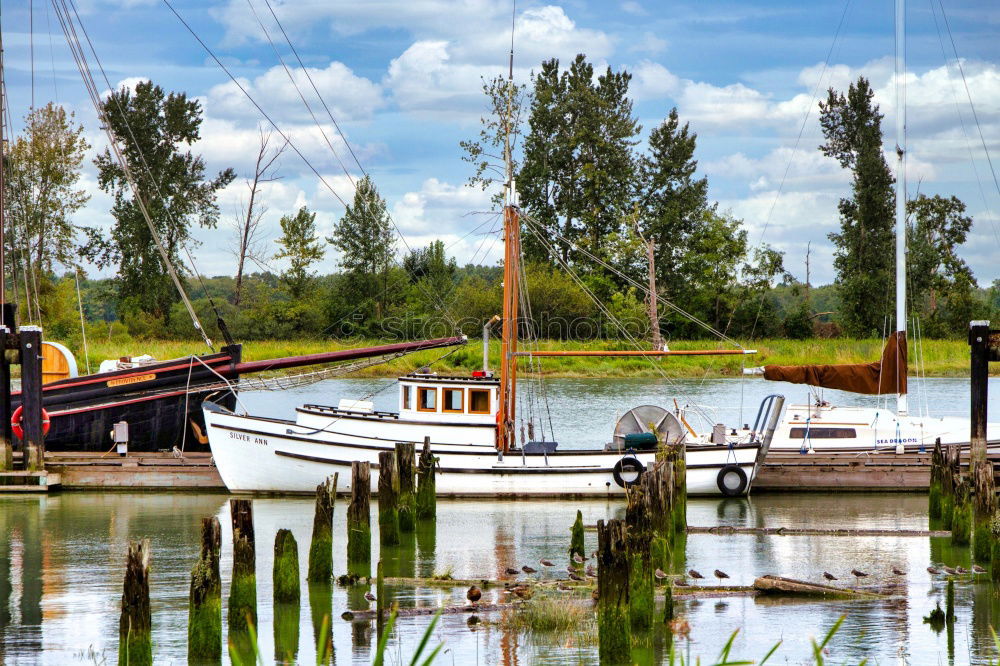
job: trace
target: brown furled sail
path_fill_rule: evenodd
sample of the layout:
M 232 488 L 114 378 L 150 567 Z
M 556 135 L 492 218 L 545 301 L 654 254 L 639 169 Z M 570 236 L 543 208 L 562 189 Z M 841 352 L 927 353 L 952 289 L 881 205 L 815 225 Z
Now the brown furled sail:
M 890 335 L 883 350 L 880 361 L 866 364 L 841 364 L 784 366 L 770 365 L 764 366 L 764 377 L 769 380 L 790 382 L 865 394 L 905 394 L 907 390 L 907 349 L 905 332 L 897 331 Z

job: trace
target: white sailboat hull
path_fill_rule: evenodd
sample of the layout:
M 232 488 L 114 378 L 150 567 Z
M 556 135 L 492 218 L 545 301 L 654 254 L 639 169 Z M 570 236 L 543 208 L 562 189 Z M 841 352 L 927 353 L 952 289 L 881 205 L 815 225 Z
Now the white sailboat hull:
M 340 473 L 339 489 L 351 489 L 351 461 L 370 462 L 372 490 L 377 490 L 379 452 L 394 450 L 395 441 L 421 441 L 425 434 L 431 436 L 433 454 L 439 459 L 436 483 L 437 495 L 471 497 L 540 496 L 596 496 L 623 495 L 625 491 L 614 479 L 614 469 L 624 454 L 599 450 L 560 451 L 546 455 L 512 453 L 500 458 L 491 443 L 458 443 L 430 424 L 405 424 L 387 421 L 380 427 L 372 418 L 355 420 L 323 418 L 300 410 L 298 422 L 238 415 L 206 402 L 205 414 L 208 438 L 218 470 L 227 487 L 234 492 L 285 493 L 314 493 L 317 485 L 334 473 Z M 719 482 L 720 471 L 736 466 L 746 475 L 747 489 L 755 476 L 759 444 L 687 447 L 687 487 L 689 495 L 723 495 Z M 655 459 L 654 451 L 629 453 L 645 467 Z M 492 441 L 493 429 L 481 429 L 480 436 Z M 360 423 L 368 422 L 368 432 L 362 435 Z

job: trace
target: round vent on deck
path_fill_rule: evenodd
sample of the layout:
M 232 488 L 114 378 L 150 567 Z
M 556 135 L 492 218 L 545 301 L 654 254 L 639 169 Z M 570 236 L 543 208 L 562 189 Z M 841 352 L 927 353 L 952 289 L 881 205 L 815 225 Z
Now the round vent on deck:
M 631 448 L 647 450 L 656 448 L 658 441 L 674 444 L 684 441 L 687 431 L 674 414 L 659 406 L 644 405 L 630 409 L 618 421 L 614 429 L 613 444 L 616 449 L 627 449 Z

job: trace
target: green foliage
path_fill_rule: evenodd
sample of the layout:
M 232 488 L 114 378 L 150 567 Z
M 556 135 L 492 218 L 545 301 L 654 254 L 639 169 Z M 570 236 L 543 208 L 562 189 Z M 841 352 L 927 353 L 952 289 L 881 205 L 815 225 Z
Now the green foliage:
M 171 263 L 181 271 L 180 250 L 183 245 L 192 243 L 190 228 L 193 221 L 204 227 L 215 227 L 218 217 L 217 192 L 235 178 L 234 172 L 229 168 L 206 181 L 204 159 L 181 147 L 191 145 L 200 139 L 201 105 L 182 93 L 166 93 L 161 87 L 142 80 L 131 90 L 125 86 L 109 95 L 103 105 L 109 128 L 117 140 L 134 179 L 139 200 L 143 202 Z M 109 241 L 93 239 L 88 251 L 95 256 L 99 266 L 117 265 L 116 289 L 119 313 L 126 317 L 143 312 L 158 318 L 167 318 L 178 296 L 169 278 L 125 171 L 107 148 L 95 161 L 98 171 L 98 186 L 113 197 L 112 214 L 115 220 Z
M 301 300 L 310 292 L 315 280 L 315 273 L 309 268 L 324 257 L 324 248 L 316 233 L 315 219 L 316 213 L 310 213 L 304 205 L 294 216 L 286 215 L 279 220 L 283 235 L 275 242 L 282 248 L 275 254 L 274 259 L 289 259 L 289 268 L 281 274 L 280 279 L 292 300 Z
M 470 185 L 477 186 L 484 191 L 495 188 L 492 198 L 494 206 L 501 207 L 503 194 L 497 185 L 506 182 L 506 167 L 504 160 L 506 139 L 509 135 L 512 152 L 520 143 L 520 130 L 528 92 L 525 84 L 517 85 L 500 75 L 484 81 L 482 88 L 487 100 L 487 113 L 480 118 L 481 129 L 477 140 L 461 141 L 460 146 L 463 150 L 462 160 L 472 164 L 476 172 L 468 180 Z M 519 159 L 511 154 L 511 167 L 516 174 L 519 167 Z
M 837 272 L 836 282 L 841 300 L 840 318 L 848 334 L 858 337 L 879 336 L 892 312 L 889 288 L 894 284 L 894 198 L 892 187 L 894 180 L 882 152 L 881 112 L 873 101 L 874 91 L 863 76 L 850 86 L 846 97 L 830 88 L 826 102 L 820 102 L 820 121 L 826 143 L 818 147 L 825 155 L 837 159 L 841 166 L 852 171 L 852 196 L 840 200 L 841 231 L 829 235 L 836 248 L 834 266 Z

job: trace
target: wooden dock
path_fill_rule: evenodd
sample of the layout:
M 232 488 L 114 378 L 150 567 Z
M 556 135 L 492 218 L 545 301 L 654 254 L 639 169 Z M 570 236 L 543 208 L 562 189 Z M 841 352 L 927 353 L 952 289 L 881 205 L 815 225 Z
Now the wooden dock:
M 50 480 L 46 489 L 54 488 L 52 478 L 61 490 L 83 489 L 160 490 L 212 490 L 225 491 L 225 487 L 209 452 L 187 453 L 176 456 L 170 453 L 143 453 L 121 457 L 112 453 L 108 454 L 45 452 L 45 473 Z M 45 489 L 35 486 L 34 491 L 39 492 Z M 0 492 L 8 492 L 6 486 Z
M 899 491 L 922 492 L 928 490 L 931 459 L 931 449 L 924 453 L 864 452 L 845 454 L 782 452 L 771 451 L 753 483 L 752 492 L 815 491 Z M 967 450 L 962 455 L 961 464 L 966 474 L 969 460 Z M 1000 463 L 1000 456 L 990 455 L 993 465 Z

